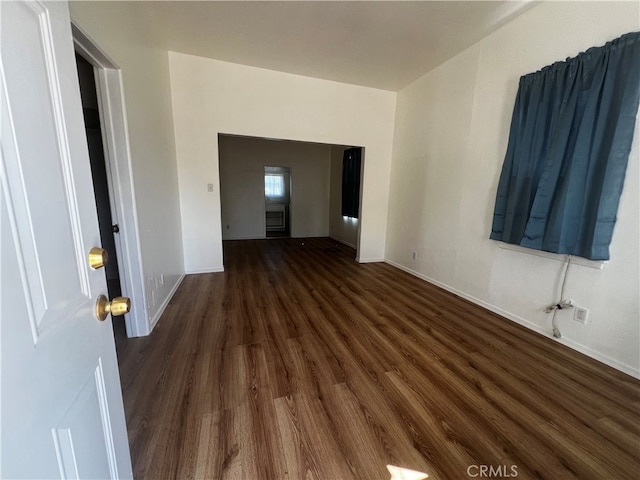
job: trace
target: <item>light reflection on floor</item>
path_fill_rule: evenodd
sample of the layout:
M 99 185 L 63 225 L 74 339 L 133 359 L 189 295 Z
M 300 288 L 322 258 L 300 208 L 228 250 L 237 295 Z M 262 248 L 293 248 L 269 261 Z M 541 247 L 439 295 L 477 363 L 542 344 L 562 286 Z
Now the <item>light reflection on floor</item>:
M 387 465 L 387 468 L 391 475 L 391 480 L 420 480 L 428 478 L 428 474 L 421 472 L 408 469 L 391 465 Z

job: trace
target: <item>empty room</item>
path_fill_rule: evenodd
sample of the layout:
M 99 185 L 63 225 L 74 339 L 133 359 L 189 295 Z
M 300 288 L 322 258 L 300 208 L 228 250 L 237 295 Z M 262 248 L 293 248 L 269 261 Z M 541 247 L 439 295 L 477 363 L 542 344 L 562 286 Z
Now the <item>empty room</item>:
M 640 4 L 636 1 L 14 1 L 0 1 L 0 189 L 0 359 L 0 479 L 116 479 L 371 480 L 512 478 L 529 479 L 640 479 L 640 131 Z

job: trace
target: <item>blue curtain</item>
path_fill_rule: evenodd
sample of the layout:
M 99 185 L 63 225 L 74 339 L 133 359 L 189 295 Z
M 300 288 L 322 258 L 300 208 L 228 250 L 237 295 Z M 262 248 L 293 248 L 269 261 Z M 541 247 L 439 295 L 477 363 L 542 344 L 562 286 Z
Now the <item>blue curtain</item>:
M 609 249 L 632 142 L 640 94 L 640 31 L 625 35 L 600 47 L 590 49 L 574 58 L 548 66 L 537 72 L 521 77 L 513 113 L 509 141 L 497 192 L 492 231 L 490 238 L 539 250 L 580 256 L 594 260 L 609 260 Z

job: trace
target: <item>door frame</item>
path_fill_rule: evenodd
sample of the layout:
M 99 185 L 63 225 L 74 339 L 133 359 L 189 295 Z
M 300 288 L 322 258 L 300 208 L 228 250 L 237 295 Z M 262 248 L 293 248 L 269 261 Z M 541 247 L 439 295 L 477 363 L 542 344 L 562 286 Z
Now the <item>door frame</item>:
M 94 66 L 102 135 L 111 207 L 121 231 L 115 239 L 118 260 L 122 294 L 131 299 L 131 312 L 125 316 L 127 337 L 147 336 L 151 331 L 144 287 L 144 279 L 132 167 L 122 72 L 117 66 L 73 21 L 71 25 L 75 50 Z
M 288 190 L 288 202 L 286 205 L 289 211 L 285 211 L 285 218 L 286 232 L 288 229 L 289 236 L 285 238 L 294 238 L 292 235 L 291 221 L 292 199 L 292 184 L 291 175 L 292 167 L 289 165 L 263 165 L 263 177 L 266 176 L 266 169 L 270 167 L 280 168 L 287 171 L 286 176 L 288 184 L 285 188 Z M 270 238 L 267 234 L 266 216 L 267 208 L 266 194 L 265 192 L 263 206 L 263 215 L 265 239 Z M 264 189 L 264 181 L 263 183 L 263 191 Z

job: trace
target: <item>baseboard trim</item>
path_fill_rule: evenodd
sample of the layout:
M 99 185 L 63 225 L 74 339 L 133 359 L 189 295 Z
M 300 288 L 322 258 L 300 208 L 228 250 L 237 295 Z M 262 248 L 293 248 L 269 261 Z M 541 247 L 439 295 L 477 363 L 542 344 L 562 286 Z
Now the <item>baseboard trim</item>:
M 333 236 L 329 236 L 329 238 L 342 244 L 352 248 L 357 250 L 357 246 L 347 242 L 341 239 L 337 238 Z
M 358 258 L 355 260 L 359 263 L 378 263 L 385 262 L 385 259 L 383 258 Z
M 175 293 L 185 277 L 185 274 L 181 274 L 180 276 L 174 285 L 156 313 L 152 318 L 150 324 L 150 333 L 152 332 L 168 305 L 170 301 L 173 297 Z
M 505 318 L 521 325 L 546 337 L 592 358 L 613 368 L 640 380 L 640 370 L 609 357 L 588 347 L 574 341 L 564 338 L 555 338 L 550 331 L 547 331 L 536 324 L 530 321 L 466 293 L 391 260 L 385 258 L 384 262 L 410 274 L 450 292 Z
M 224 266 L 220 266 L 220 267 L 207 268 L 201 269 L 190 269 L 185 272 L 186 275 L 198 274 L 217 273 L 224 272 Z
M 263 234 L 264 235 L 252 236 L 234 236 L 224 237 L 223 236 L 222 241 L 226 241 L 245 240 L 258 240 L 267 239 L 267 236 Z

